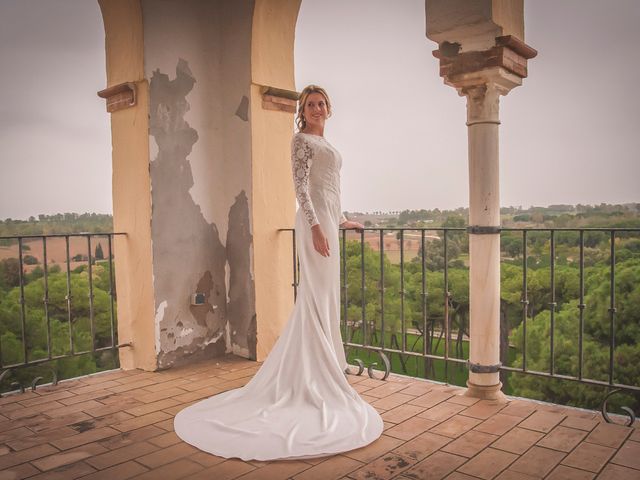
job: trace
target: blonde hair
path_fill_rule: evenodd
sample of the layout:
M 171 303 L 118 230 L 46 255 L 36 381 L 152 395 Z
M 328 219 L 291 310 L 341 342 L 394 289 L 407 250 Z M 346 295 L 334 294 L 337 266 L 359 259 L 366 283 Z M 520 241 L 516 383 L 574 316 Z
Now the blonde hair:
M 329 97 L 327 93 L 322 87 L 313 84 L 305 87 L 302 91 L 299 96 L 298 103 L 298 109 L 296 119 L 296 125 L 301 132 L 306 126 L 306 121 L 303 114 L 304 109 L 308 96 L 312 93 L 320 93 L 324 98 L 326 102 L 327 106 L 328 117 L 331 116 L 332 111 L 331 107 L 331 103 Z

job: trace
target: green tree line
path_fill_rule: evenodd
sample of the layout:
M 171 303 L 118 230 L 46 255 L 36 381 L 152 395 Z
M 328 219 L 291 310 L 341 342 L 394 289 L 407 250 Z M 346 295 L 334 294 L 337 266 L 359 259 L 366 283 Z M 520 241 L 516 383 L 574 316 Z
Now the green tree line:
M 4 220 L 0 220 L 0 237 L 5 236 L 43 235 L 52 234 L 68 234 L 80 232 L 104 233 L 113 231 L 113 220 L 112 215 L 108 214 L 86 213 L 81 214 L 77 213 L 66 213 L 62 214 L 47 215 L 41 214 L 36 217 L 32 216 L 25 220 L 20 220 L 8 218 Z M 5 245 L 9 245 L 11 241 L 7 239 L 3 240 L 0 239 L 0 246 Z

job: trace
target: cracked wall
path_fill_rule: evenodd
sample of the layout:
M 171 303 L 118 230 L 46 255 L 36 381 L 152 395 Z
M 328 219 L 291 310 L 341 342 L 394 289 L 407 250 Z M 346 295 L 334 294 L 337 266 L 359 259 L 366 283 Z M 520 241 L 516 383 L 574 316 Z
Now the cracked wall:
M 152 214 L 151 220 L 154 288 L 156 313 L 156 350 L 159 368 L 165 368 L 199 357 L 214 357 L 229 352 L 256 359 L 255 291 L 252 268 L 251 185 L 251 133 L 249 121 L 250 53 L 253 2 L 197 0 L 143 0 L 145 76 L 149 79 L 150 101 L 150 163 Z M 191 293 L 205 293 L 205 305 L 190 305 Z

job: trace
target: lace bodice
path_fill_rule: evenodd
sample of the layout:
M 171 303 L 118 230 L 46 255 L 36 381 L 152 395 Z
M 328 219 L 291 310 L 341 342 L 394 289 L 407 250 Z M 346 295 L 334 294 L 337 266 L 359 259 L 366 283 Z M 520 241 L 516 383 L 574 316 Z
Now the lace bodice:
M 319 223 L 313 201 L 314 196 L 332 194 L 340 196 L 340 170 L 342 163 L 342 159 L 338 151 L 326 141 L 324 137 L 298 132 L 293 136 L 291 157 L 294 186 L 298 202 L 310 227 Z M 348 220 L 342 213 L 339 222 L 341 224 Z

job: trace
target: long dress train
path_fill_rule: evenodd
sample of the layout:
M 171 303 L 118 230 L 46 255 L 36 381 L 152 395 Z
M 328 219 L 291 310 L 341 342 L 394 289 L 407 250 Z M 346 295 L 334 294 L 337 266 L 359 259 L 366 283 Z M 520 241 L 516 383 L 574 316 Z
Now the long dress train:
M 300 205 L 295 218 L 296 246 L 300 262 L 300 280 L 296 301 L 285 327 L 263 364 L 247 384 L 242 387 L 218 394 L 189 406 L 179 412 L 174 419 L 174 431 L 184 441 L 200 449 L 219 456 L 247 460 L 299 459 L 320 457 L 359 448 L 376 440 L 382 434 L 383 422 L 377 411 L 362 399 L 349 383 L 345 375 L 347 365 L 340 330 L 340 260 L 338 227 L 345 218 L 341 215 L 340 194 L 341 155 L 322 137 L 298 132 L 292 139 L 292 170 L 297 200 Z M 330 257 L 324 257 L 314 250 L 310 227 L 319 222 L 329 242 Z

